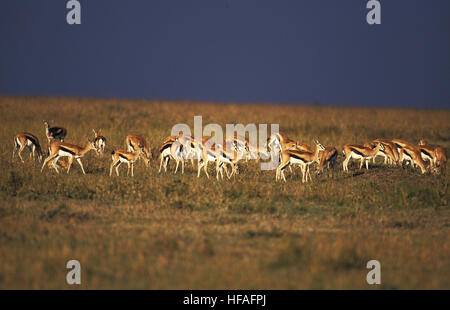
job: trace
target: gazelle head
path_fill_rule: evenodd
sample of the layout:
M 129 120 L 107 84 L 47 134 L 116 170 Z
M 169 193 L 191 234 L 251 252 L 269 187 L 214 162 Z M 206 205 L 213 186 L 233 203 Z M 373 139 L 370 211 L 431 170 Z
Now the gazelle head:
M 93 130 L 94 134 L 94 138 L 95 148 L 97 155 L 102 156 L 103 156 L 105 147 L 106 145 L 106 140 L 102 135 L 101 137 L 100 133 L 102 129 L 100 129 L 97 131 L 96 132 L 94 128 Z
M 424 146 L 428 145 L 428 142 L 424 139 L 420 139 L 418 143 L 419 146 Z
M 314 142 L 317 147 L 319 151 L 320 153 L 320 151 L 324 151 L 325 149 L 325 147 L 317 140 L 319 139 L 315 139 Z

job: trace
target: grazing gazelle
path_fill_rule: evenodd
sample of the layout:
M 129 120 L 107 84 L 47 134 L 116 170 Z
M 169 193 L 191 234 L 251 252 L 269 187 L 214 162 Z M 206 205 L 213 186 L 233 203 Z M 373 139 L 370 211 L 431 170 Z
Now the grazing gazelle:
M 386 139 L 382 139 L 378 138 L 379 139 L 375 139 L 371 142 L 375 143 L 379 143 L 378 142 L 382 143 L 385 147 L 385 149 L 387 145 L 389 147 L 392 154 L 392 159 L 394 160 L 393 164 L 396 165 L 398 164 L 399 158 L 399 151 L 395 143 L 390 140 Z M 374 162 L 375 162 L 375 157 L 373 158 Z M 388 150 L 387 152 L 389 152 Z
M 327 146 L 319 155 L 319 164 L 316 171 L 317 174 L 320 174 L 326 166 L 330 171 L 334 166 L 336 162 L 338 156 L 338 152 L 336 148 L 333 146 Z
M 431 170 L 435 169 L 434 168 L 435 158 L 435 147 L 432 146 L 428 144 L 429 143 L 425 140 L 421 139 L 418 144 L 417 147 L 417 148 L 420 152 L 421 156 L 424 161 L 429 161 Z
M 205 173 L 209 179 L 209 175 L 207 170 L 209 161 L 210 162 L 216 162 L 217 158 L 217 154 L 215 152 L 216 147 L 215 143 L 211 140 L 208 140 L 208 138 L 203 138 L 201 142 L 197 141 L 196 140 L 196 145 L 197 151 L 200 155 L 200 161 L 199 159 L 197 170 L 198 170 L 197 177 L 200 177 L 201 169 L 204 168 Z
M 373 149 L 377 144 L 378 143 L 382 144 L 384 147 L 384 149 L 380 149 L 377 154 L 374 155 L 372 159 L 373 159 L 373 163 L 375 164 L 375 160 L 377 156 L 381 156 L 384 157 L 384 165 L 393 164 L 395 165 L 396 161 L 395 156 L 391 147 L 389 144 L 385 144 L 381 142 L 375 142 L 371 141 L 373 142 L 366 142 L 363 147 L 367 147 Z
M 42 166 L 41 171 L 42 172 L 46 164 L 51 160 L 53 160 L 52 167 L 59 173 L 56 163 L 60 157 L 69 157 L 68 165 L 67 169 L 67 173 L 69 173 L 72 164 L 74 159 L 76 159 L 80 166 L 82 170 L 83 174 L 86 174 L 81 161 L 81 157 L 82 157 L 91 150 L 96 150 L 95 146 L 94 141 L 88 138 L 88 142 L 86 146 L 82 147 L 64 142 L 55 141 L 50 144 L 50 154 L 45 160 Z
M 50 122 L 43 120 L 44 124 L 46 133 L 46 136 L 49 142 L 52 139 L 62 141 L 60 142 L 64 142 L 64 140 L 67 134 L 67 130 L 63 127 L 60 127 L 56 126 L 50 127 Z
M 215 147 L 216 161 L 216 178 L 219 179 L 219 172 L 223 180 L 223 170 L 225 170 L 226 174 L 229 179 L 234 175 L 238 174 L 238 162 L 242 159 L 246 158 L 247 154 L 248 154 L 246 150 L 239 147 L 236 144 L 230 143 L 227 144 L 225 150 L 222 145 L 217 145 L 217 143 Z M 227 165 L 231 165 L 231 174 L 228 173 Z M 231 151 L 228 149 L 232 149 Z
M 304 152 L 296 150 L 285 150 L 281 152 L 281 163 L 278 167 L 276 171 L 276 180 L 277 182 L 280 178 L 286 182 L 284 173 L 284 169 L 291 164 L 296 164 L 300 165 L 302 173 L 302 183 L 304 183 L 311 179 L 311 176 L 309 172 L 309 167 L 312 163 L 317 161 L 319 156 L 319 152 L 325 150 L 325 148 L 320 142 L 316 140 L 314 152 Z
M 112 176 L 112 170 L 115 166 L 116 173 L 119 177 L 119 173 L 118 169 L 121 163 L 127 163 L 128 167 L 127 172 L 127 177 L 129 174 L 131 169 L 131 176 L 134 177 L 134 164 L 139 157 L 144 151 L 144 148 L 140 145 L 138 145 L 137 150 L 134 152 L 129 152 L 121 150 L 113 150 L 111 154 L 112 156 L 112 163 L 110 167 L 110 176 Z
M 348 164 L 351 158 L 360 159 L 360 170 L 365 162 L 367 171 L 368 169 L 368 161 L 372 158 L 381 150 L 385 149 L 383 143 L 377 143 L 376 148 L 365 147 L 361 145 L 355 145 L 349 144 L 344 146 L 343 151 L 345 158 L 343 165 L 343 170 L 348 172 Z
M 439 173 L 444 172 L 445 172 L 446 167 L 447 157 L 446 153 L 444 149 L 440 147 L 436 147 L 435 149 L 434 160 L 435 172 Z
M 128 152 L 136 152 L 138 149 L 140 144 L 141 147 L 142 145 L 143 151 L 140 156 L 144 161 L 146 167 L 149 167 L 152 156 L 151 150 L 145 138 L 141 135 L 132 133 L 126 136 L 125 141 L 126 146 Z
M 401 147 L 402 149 L 405 146 L 412 147 L 410 148 L 414 148 L 416 147 L 412 144 L 404 140 L 398 139 L 392 139 L 391 142 L 394 143 L 395 147 L 396 147 L 399 154 L 400 154 Z M 399 156 L 399 162 L 401 165 L 400 159 L 401 161 L 400 155 Z
M 412 167 L 416 167 L 414 166 L 417 165 L 420 167 L 422 174 L 426 173 L 427 169 L 426 171 L 425 163 L 422 158 L 421 153 L 417 148 L 413 146 L 405 145 L 400 150 L 400 163 L 402 163 L 404 159 L 405 160 L 410 163 Z
M 103 156 L 106 144 L 106 139 L 104 136 L 100 135 L 102 129 L 100 129 L 97 131 L 96 132 L 94 128 L 93 131 L 95 136 L 94 139 L 94 143 L 98 152 L 99 155 Z
M 171 154 L 170 150 L 172 145 L 175 140 L 167 142 L 166 142 L 159 148 L 160 158 L 160 164 L 159 173 L 160 173 L 163 166 L 166 173 L 167 171 L 167 167 L 170 160 Z
M 19 133 L 15 135 L 14 140 L 14 145 L 12 157 L 14 158 L 15 153 L 18 151 L 18 155 L 22 162 L 24 162 L 24 161 L 21 155 L 22 151 L 27 147 L 30 151 L 30 158 L 34 159 L 35 153 L 36 152 L 38 158 L 40 163 L 42 160 L 43 154 L 38 138 L 32 134 L 31 133 L 23 132 L 24 133 Z

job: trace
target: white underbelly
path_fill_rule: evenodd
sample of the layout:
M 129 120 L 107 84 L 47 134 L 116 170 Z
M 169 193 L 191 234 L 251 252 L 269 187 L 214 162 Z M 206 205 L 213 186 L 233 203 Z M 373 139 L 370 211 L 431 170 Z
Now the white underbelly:
M 351 157 L 354 159 L 363 159 L 364 157 L 359 154 L 352 152 L 351 153 Z

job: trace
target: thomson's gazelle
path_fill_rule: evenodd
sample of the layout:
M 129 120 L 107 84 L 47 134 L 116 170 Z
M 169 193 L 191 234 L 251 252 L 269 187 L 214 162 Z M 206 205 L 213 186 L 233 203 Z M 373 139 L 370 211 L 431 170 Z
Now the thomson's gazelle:
M 336 148 L 333 146 L 329 146 L 324 148 L 326 149 L 322 151 L 321 151 L 319 155 L 319 164 L 317 167 L 316 173 L 319 174 L 322 172 L 326 165 L 327 169 L 332 169 L 334 166 L 336 162 L 338 156 L 338 152 Z
M 152 155 L 151 150 L 145 138 L 142 136 L 138 134 L 133 133 L 126 136 L 125 141 L 126 147 L 128 152 L 136 152 L 138 149 L 140 144 L 141 147 L 142 145 L 143 151 L 140 156 L 144 161 L 146 167 L 149 167 L 150 161 L 152 159 Z
M 43 154 L 39 141 L 37 137 L 30 133 L 22 132 L 24 133 L 19 133 L 15 135 L 14 140 L 14 145 L 12 157 L 14 158 L 16 151 L 18 155 L 22 162 L 24 162 L 24 161 L 21 155 L 22 151 L 27 147 L 30 151 L 30 158 L 34 158 L 36 152 L 37 155 L 40 163 L 42 160 Z
M 311 177 L 309 171 L 309 167 L 312 163 L 317 161 L 319 156 L 319 152 L 325 150 L 324 146 L 316 140 L 314 152 L 304 152 L 296 150 L 285 150 L 281 152 L 281 163 L 278 167 L 276 171 L 276 178 L 277 182 L 281 177 L 286 183 L 286 181 L 284 173 L 284 169 L 291 164 L 296 164 L 300 165 L 302 173 L 302 183 L 308 182 L 308 177 L 311 181 Z
M 134 163 L 144 151 L 143 152 L 143 147 L 139 145 L 136 151 L 134 152 L 128 152 L 120 150 L 116 150 L 112 151 L 112 163 L 110 167 L 110 176 L 112 176 L 112 170 L 115 166 L 116 173 L 118 177 L 119 175 L 118 167 L 119 167 L 121 163 L 125 163 L 128 165 L 127 174 L 128 176 L 130 172 L 131 169 L 131 175 L 133 178 L 134 174 Z
M 75 145 L 63 142 L 55 141 L 50 144 L 50 154 L 45 160 L 42 166 L 41 171 L 42 172 L 46 164 L 51 160 L 53 160 L 52 167 L 59 173 L 56 163 L 60 157 L 69 157 L 67 172 L 68 174 L 74 159 L 76 159 L 80 166 L 82 170 L 83 174 L 86 174 L 82 164 L 81 159 L 85 154 L 91 150 L 96 150 L 94 142 L 88 138 L 88 142 L 86 146 L 82 147 Z
M 425 163 L 422 158 L 421 153 L 416 147 L 407 145 L 404 145 L 400 150 L 400 163 L 402 163 L 404 159 L 405 160 L 410 163 L 412 167 L 415 167 L 415 165 L 419 166 L 421 170 L 421 171 L 423 175 L 426 171 Z
M 103 156 L 104 151 L 106 146 L 106 139 L 104 136 L 100 135 L 102 129 L 100 129 L 97 131 L 96 132 L 94 128 L 93 130 L 94 134 L 94 143 L 96 147 L 96 149 L 99 155 Z
M 343 151 L 345 158 L 343 165 L 343 170 L 348 172 L 348 164 L 351 158 L 360 159 L 360 170 L 365 162 L 367 171 L 368 169 L 368 161 L 376 155 L 380 150 L 384 150 L 384 145 L 378 142 L 375 148 L 366 147 L 359 145 L 355 145 L 349 144 L 344 146 Z

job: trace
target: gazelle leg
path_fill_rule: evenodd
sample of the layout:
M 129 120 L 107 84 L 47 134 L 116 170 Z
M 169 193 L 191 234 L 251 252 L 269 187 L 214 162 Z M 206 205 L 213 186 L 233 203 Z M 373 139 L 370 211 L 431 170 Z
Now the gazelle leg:
M 130 163 L 131 167 L 131 176 L 134 177 L 134 164 L 132 163 Z
M 219 172 L 221 168 L 219 161 L 216 161 L 216 179 L 219 180 Z
M 176 167 L 174 173 L 175 174 L 176 174 L 179 164 L 180 161 L 178 160 L 176 160 Z
M 167 172 L 168 163 L 170 159 L 169 156 L 167 156 L 165 161 L 164 168 L 165 172 Z
M 73 158 L 74 160 L 73 156 L 69 158 L 67 172 L 69 174 L 70 169 L 73 162 Z
M 364 162 L 364 158 L 361 158 L 360 162 L 360 166 L 359 169 L 362 169 Z
M 366 166 L 366 170 L 368 170 L 368 164 L 369 160 L 366 160 L 365 162 Z
M 16 153 L 19 148 L 19 147 L 16 141 L 14 141 L 14 146 L 12 156 L 13 159 L 15 154 Z
M 161 171 L 164 159 L 161 153 L 160 158 L 160 162 L 159 173 L 161 173 Z
M 80 166 L 82 170 L 83 174 L 86 174 L 80 158 L 76 158 L 76 159 Z
M 60 156 L 57 155 L 53 160 L 52 163 L 51 167 L 52 167 L 57 171 L 55 172 L 59 173 L 57 162 L 58 162 Z
M 22 162 L 23 164 L 24 161 L 21 155 L 21 154 L 25 147 L 25 145 L 21 146 L 20 147 L 20 148 L 18 152 L 18 155 Z
M 182 174 L 184 174 L 184 159 L 181 160 L 182 166 Z
M 41 169 L 41 173 L 48 162 L 56 157 L 57 155 L 52 156 L 54 157 L 49 156 L 45 159 Z
M 112 175 L 112 170 L 115 165 L 115 164 L 114 160 L 110 166 L 110 173 L 109 174 L 111 178 Z
M 348 171 L 348 163 L 350 159 L 350 157 L 346 157 L 344 161 L 343 162 L 343 169 L 344 171 Z
M 209 178 L 209 175 L 207 170 L 208 166 L 208 161 L 206 161 L 203 167 L 206 175 L 207 175 L 207 178 Z
M 116 165 L 116 168 L 115 168 L 117 176 L 119 176 L 119 170 L 118 169 L 121 163 L 119 160 Z

